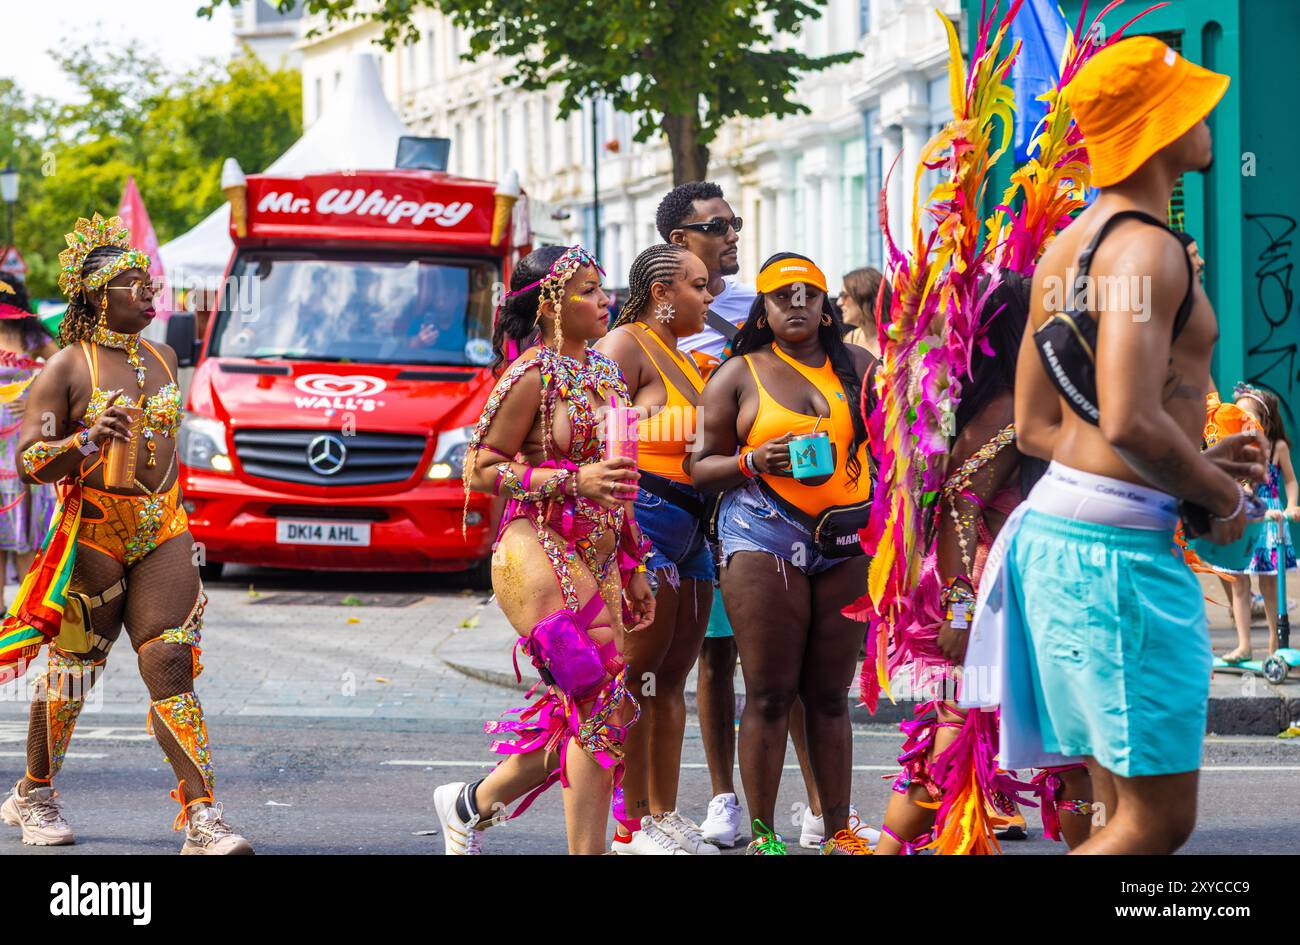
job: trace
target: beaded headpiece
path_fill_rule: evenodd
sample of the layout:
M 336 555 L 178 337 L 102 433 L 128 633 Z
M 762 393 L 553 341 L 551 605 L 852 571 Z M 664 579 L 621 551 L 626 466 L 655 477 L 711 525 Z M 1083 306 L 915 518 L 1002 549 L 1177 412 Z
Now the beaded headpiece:
M 101 288 L 118 274 L 129 269 L 140 269 L 147 272 L 150 265 L 150 257 L 130 246 L 130 231 L 119 215 L 106 219 L 94 212 L 91 219 L 79 218 L 72 232 L 64 236 L 68 247 L 59 254 L 60 270 L 58 281 L 61 290 L 70 299 L 80 292 Z M 115 247 L 125 251 L 103 267 L 83 278 L 82 271 L 86 258 L 96 249 L 105 246 Z
M 541 302 L 549 301 L 558 313 L 561 306 L 563 289 L 569 278 L 580 268 L 585 265 L 591 265 L 604 277 L 605 272 L 598 261 L 580 245 L 575 245 L 568 248 L 558 257 L 544 276 L 516 290 L 508 290 L 502 295 L 494 316 L 494 331 L 502 307 L 509 298 L 522 294 L 540 286 Z M 517 341 L 510 339 L 506 356 L 512 360 L 518 355 Z M 537 317 L 540 318 L 540 303 Z

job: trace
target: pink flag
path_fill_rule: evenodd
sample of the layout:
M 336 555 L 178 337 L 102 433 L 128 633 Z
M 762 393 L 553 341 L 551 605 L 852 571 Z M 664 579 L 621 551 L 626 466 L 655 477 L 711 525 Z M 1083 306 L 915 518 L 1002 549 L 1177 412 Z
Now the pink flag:
M 151 257 L 150 276 L 156 280 L 164 280 L 164 272 L 158 240 L 134 178 L 130 175 L 125 187 L 118 213 L 130 230 L 132 245 Z M 154 302 L 159 321 L 166 321 L 172 313 L 172 298 L 169 285 L 165 287 Z

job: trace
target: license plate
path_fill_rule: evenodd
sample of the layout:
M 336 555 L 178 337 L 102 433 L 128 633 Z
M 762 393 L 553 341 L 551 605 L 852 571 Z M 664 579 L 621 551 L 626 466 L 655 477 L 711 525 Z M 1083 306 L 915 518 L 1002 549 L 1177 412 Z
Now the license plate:
M 364 522 L 336 522 L 313 520 L 293 520 L 279 519 L 276 525 L 276 534 L 277 544 L 297 544 L 368 547 L 371 543 L 370 532 L 371 524 Z

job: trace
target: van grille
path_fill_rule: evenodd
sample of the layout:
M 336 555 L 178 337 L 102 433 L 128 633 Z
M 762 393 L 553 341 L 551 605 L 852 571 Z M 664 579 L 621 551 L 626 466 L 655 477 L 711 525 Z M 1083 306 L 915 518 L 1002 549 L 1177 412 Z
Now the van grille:
M 319 430 L 245 429 L 235 431 L 233 437 L 236 454 L 244 470 L 251 476 L 315 486 L 358 486 L 402 482 L 415 476 L 427 444 L 425 437 L 408 434 L 359 433 L 348 436 Z M 335 437 L 334 456 L 338 455 L 337 444 L 341 443 L 346 451 L 337 472 L 327 474 L 330 464 L 315 469 L 308 461 L 308 448 L 321 436 Z

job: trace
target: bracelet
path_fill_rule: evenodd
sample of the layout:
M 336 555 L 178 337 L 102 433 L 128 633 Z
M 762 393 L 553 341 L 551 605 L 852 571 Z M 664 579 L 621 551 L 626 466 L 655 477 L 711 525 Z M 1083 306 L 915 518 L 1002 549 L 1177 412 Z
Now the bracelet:
M 748 479 L 752 479 L 757 476 L 757 472 L 752 465 L 752 459 L 753 453 L 751 451 L 741 453 L 738 458 L 738 463 L 739 469 L 743 476 Z
M 1231 522 L 1241 513 L 1246 501 L 1246 493 L 1244 489 L 1239 489 L 1238 501 L 1233 511 L 1227 517 L 1222 517 L 1211 514 L 1212 521 L 1223 523 Z
M 643 563 L 636 566 L 633 573 L 647 573 L 648 569 L 645 563 Z

